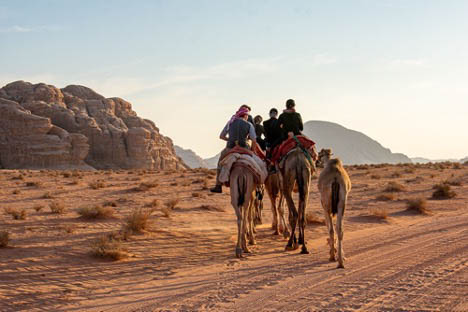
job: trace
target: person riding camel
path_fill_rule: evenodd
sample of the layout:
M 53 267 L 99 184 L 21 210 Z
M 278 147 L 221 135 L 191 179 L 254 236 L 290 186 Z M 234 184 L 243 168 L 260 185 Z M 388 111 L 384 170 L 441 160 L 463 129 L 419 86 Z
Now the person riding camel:
M 262 138 L 262 135 L 265 136 L 265 130 L 263 125 L 261 124 L 263 119 L 260 115 L 256 115 L 254 119 L 254 126 L 257 138 L 256 140 L 262 150 L 265 151 L 266 148 L 266 144 L 265 139 Z
M 281 142 L 282 132 L 279 126 L 278 115 L 278 111 L 276 108 L 272 108 L 269 113 L 270 119 L 263 122 L 265 133 L 265 137 L 267 152 L 267 159 L 271 151 Z
M 303 124 L 302 119 L 300 114 L 295 111 L 295 101 L 292 99 L 288 99 L 286 102 L 286 108 L 283 112 L 278 119 L 278 124 L 281 129 L 282 137 L 281 141 L 284 141 L 293 136 L 301 135 L 303 130 Z
M 219 174 L 221 169 L 220 162 L 231 149 L 237 145 L 241 147 L 248 148 L 255 150 L 255 144 L 248 145 L 247 141 L 248 139 L 255 141 L 257 137 L 255 131 L 253 124 L 248 121 L 249 114 L 250 110 L 248 106 L 244 105 L 239 108 L 239 109 L 231 118 L 225 126 L 220 134 L 219 138 L 223 140 L 227 141 L 226 148 L 224 148 L 220 155 L 217 166 L 216 185 L 210 189 L 211 192 L 222 193 L 222 184 L 219 180 Z

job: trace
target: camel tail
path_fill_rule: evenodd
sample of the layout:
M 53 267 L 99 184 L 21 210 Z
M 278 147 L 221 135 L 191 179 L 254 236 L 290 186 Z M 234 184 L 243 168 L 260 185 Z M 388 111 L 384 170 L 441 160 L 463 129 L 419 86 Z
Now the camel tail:
M 340 188 L 340 184 L 338 183 L 336 178 L 335 178 L 331 185 L 332 191 L 332 196 L 331 200 L 332 206 L 332 214 L 335 215 L 337 214 L 338 210 L 339 196 Z
M 245 194 L 246 184 L 246 180 L 244 175 L 242 175 L 238 177 L 237 185 L 238 189 L 238 207 L 242 206 L 244 204 L 245 200 Z

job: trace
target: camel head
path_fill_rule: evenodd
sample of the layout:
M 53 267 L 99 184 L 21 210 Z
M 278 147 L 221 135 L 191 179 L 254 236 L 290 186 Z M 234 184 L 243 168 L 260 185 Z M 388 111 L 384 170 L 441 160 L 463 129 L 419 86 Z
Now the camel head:
M 331 157 L 333 154 L 331 149 L 321 149 L 321 150 L 318 155 L 318 159 L 315 166 L 323 168 L 327 162 L 331 159 Z

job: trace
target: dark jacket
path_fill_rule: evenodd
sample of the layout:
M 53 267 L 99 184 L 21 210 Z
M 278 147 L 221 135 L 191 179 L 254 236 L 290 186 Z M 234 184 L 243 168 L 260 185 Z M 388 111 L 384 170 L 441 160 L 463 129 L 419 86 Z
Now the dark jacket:
M 282 137 L 282 132 L 280 128 L 279 127 L 279 122 L 277 118 L 271 118 L 263 122 L 263 126 L 264 126 L 266 140 L 268 147 L 269 147 L 273 146 L 274 142 L 275 142 Z
M 279 117 L 278 119 L 279 125 L 281 128 L 283 140 L 287 139 L 288 135 L 288 132 L 293 132 L 295 136 L 296 135 L 299 135 L 303 129 L 303 124 L 301 116 L 299 113 L 292 111 L 284 111 Z

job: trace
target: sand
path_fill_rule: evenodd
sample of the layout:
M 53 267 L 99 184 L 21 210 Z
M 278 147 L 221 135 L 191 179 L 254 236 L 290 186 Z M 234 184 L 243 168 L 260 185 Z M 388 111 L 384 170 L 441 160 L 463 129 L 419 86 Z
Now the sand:
M 67 171 L 0 170 L 0 231 L 8 231 L 10 235 L 9 247 L 0 248 L 0 311 L 468 311 L 468 172 L 468 166 L 450 166 L 355 166 L 348 169 L 353 185 L 345 217 L 344 233 L 345 269 L 336 269 L 336 263 L 328 262 L 327 233 L 325 226 L 319 224 L 307 225 L 306 234 L 310 255 L 300 255 L 299 251 L 285 252 L 286 239 L 272 235 L 270 204 L 265 196 L 263 223 L 257 227 L 257 245 L 252 247 L 253 252 L 242 259 L 235 259 L 236 222 L 233 209 L 230 205 L 228 190 L 223 194 L 211 194 L 206 188 L 214 183 L 213 172 L 208 170 L 168 171 L 155 172 L 132 170 L 85 172 Z M 133 210 L 139 208 L 151 209 L 150 204 L 155 198 L 161 202 L 150 217 L 151 227 L 142 233 L 132 235 L 120 244 L 128 250 L 128 258 L 116 261 L 94 257 L 91 253 L 93 243 L 97 238 L 120 230 Z M 77 213 L 79 207 L 106 203 L 115 205 L 115 216 L 107 219 L 86 220 Z M 447 180 L 460 182 L 450 187 L 457 193 L 455 199 L 431 200 L 434 184 Z M 376 200 L 390 180 L 404 185 L 405 191 L 394 193 L 395 199 L 388 201 Z M 426 198 L 429 215 L 408 211 L 406 200 L 411 198 Z M 314 178 L 307 212 L 323 218 Z M 50 213 L 49 204 L 54 201 L 66 207 L 63 214 Z M 4 210 L 26 211 L 25 220 L 16 220 Z M 161 210 L 170 199 L 180 200 L 175 208 L 166 214 Z M 140 183 L 155 181 L 158 185 L 142 191 L 136 190 Z M 375 216 L 375 208 L 387 213 L 387 219 Z

